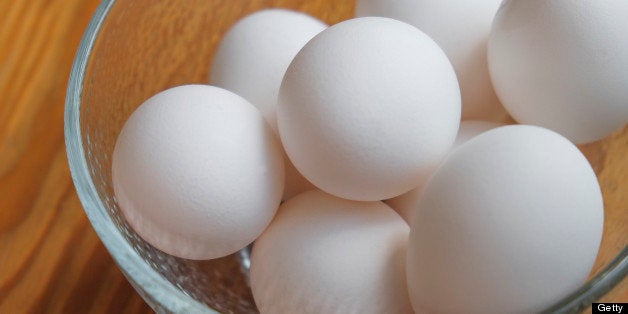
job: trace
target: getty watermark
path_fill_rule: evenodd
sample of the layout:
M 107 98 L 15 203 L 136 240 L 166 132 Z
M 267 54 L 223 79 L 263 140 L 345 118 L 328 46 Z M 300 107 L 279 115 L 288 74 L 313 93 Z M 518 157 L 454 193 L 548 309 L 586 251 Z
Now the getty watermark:
M 592 306 L 592 313 L 626 313 L 628 314 L 628 309 L 626 306 L 628 303 L 593 303 Z

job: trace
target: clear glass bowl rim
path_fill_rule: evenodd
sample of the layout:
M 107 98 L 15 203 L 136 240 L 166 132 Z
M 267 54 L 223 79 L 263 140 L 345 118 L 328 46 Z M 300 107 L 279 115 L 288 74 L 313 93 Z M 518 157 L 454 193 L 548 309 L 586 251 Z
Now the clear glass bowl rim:
M 155 311 L 162 313 L 218 313 L 207 306 L 197 301 L 170 283 L 149 265 L 140 256 L 125 239 L 120 231 L 116 226 L 99 196 L 93 180 L 90 173 L 83 145 L 80 123 L 80 114 L 85 73 L 91 54 L 92 49 L 104 21 L 115 2 L 114 0 L 103 0 L 91 19 L 81 41 L 73 63 L 66 96 L 64 130 L 67 156 L 75 188 L 85 211 L 92 225 L 99 237 L 126 277 L 138 292 Z
M 116 0 L 103 0 L 94 14 L 83 36 L 73 63 L 67 90 L 65 107 L 64 126 L 66 151 L 74 185 L 84 209 L 93 227 L 109 252 L 123 273 L 138 292 L 155 311 L 166 313 L 219 313 L 197 301 L 170 283 L 141 258 L 125 239 L 114 223 L 98 194 L 90 173 L 83 145 L 80 124 L 80 113 L 85 73 L 93 47 L 102 25 Z M 603 270 L 578 290 L 543 312 L 550 313 L 572 313 L 581 311 L 608 292 L 628 274 L 628 245 Z

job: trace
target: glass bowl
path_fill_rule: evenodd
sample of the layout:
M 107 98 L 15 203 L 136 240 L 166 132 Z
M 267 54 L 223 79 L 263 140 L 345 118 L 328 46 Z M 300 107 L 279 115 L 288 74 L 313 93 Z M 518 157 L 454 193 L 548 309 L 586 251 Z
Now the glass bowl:
M 257 311 L 247 284 L 248 256 L 247 250 L 221 259 L 209 261 L 191 261 L 170 256 L 152 247 L 135 234 L 119 211 L 111 184 L 111 157 L 116 138 L 123 124 L 134 109 L 150 96 L 169 87 L 193 83 L 206 83 L 212 58 L 218 42 L 229 27 L 242 16 L 266 7 L 284 7 L 309 13 L 331 24 L 353 17 L 354 1 L 328 0 L 211 1 L 205 0 L 168 1 L 104 0 L 89 24 L 78 51 L 70 77 L 66 102 L 65 121 L 65 134 L 68 158 L 75 186 L 84 208 L 95 230 L 128 280 L 155 311 L 167 313 L 253 313 Z M 577 312 L 587 307 L 625 277 L 628 268 L 626 224 L 626 202 L 620 201 L 606 205 L 605 232 L 597 263 L 589 282 L 580 289 L 548 310 L 552 312 Z M 587 156 L 604 160 L 598 153 L 606 145 L 628 143 L 628 132 L 625 128 L 605 141 L 581 147 Z M 627 187 L 620 182 L 619 188 L 602 184 L 602 191 L 621 195 Z M 611 167 L 621 167 L 625 177 L 628 162 L 619 160 Z

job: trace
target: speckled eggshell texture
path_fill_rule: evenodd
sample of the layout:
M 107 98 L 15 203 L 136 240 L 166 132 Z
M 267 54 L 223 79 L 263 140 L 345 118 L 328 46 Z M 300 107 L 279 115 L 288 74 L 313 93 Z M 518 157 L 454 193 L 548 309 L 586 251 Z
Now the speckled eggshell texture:
M 302 47 L 313 37 L 328 27 L 325 23 L 313 17 L 303 13 L 284 9 L 266 9 L 251 14 L 241 19 L 229 29 L 221 41 L 213 61 L 210 77 L 211 84 L 227 89 L 245 98 L 258 108 L 276 133 L 277 132 L 276 113 L 277 98 L 282 79 L 290 63 Z M 286 157 L 286 181 L 283 199 L 287 199 L 297 194 L 315 188 L 295 168 Z
M 189 259 L 211 259 L 231 254 L 252 242 L 270 222 L 278 207 L 283 189 L 284 172 L 280 146 L 271 130 L 257 109 L 244 99 L 226 90 L 206 85 L 187 85 L 166 90 L 145 101 L 129 118 L 118 137 L 114 151 L 112 172 L 114 192 L 121 210 L 131 227 L 146 241 L 166 253 Z
M 415 312 L 482 313 L 535 313 L 541 311 L 580 287 L 585 281 L 596 258 L 603 230 L 603 205 L 601 191 L 591 166 L 576 146 L 555 132 L 535 126 L 514 125 L 501 127 L 486 132 L 468 141 L 452 152 L 427 183 L 412 225 L 408 246 L 407 272 L 409 292 Z
M 488 56 L 490 72 L 497 94 L 512 117 L 520 123 L 537 125 L 554 130 L 578 144 L 600 140 L 625 125 L 628 121 L 628 41 L 628 1 L 622 0 L 590 1 L 578 0 L 506 0 L 496 16 L 490 38 Z
M 406 222 L 410 223 L 412 220 L 412 216 L 417 209 L 424 186 L 429 177 L 426 177 L 425 180 L 421 181 L 416 188 L 406 193 L 394 198 L 386 200 L 385 203 L 394 209 Z M 452 150 L 459 146 L 470 139 L 486 131 L 504 125 L 499 123 L 487 121 L 468 120 L 461 122 L 457 137 L 456 138 L 452 147 Z
M 496 96 L 490 79 L 486 57 L 486 47 L 493 19 L 501 0 L 358 0 L 356 12 L 357 16 L 384 16 L 400 20 L 413 25 L 426 33 L 437 42 L 447 55 L 454 67 L 459 81 L 462 97 L 462 119 L 475 119 L 500 121 L 506 116 L 505 111 Z
M 381 202 L 360 202 L 345 200 L 314 190 L 299 195 L 282 204 L 276 217 L 268 228 L 254 244 L 251 260 L 251 287 L 256 304 L 261 313 L 283 314 L 302 313 L 365 313 L 412 313 L 406 289 L 405 274 L 405 252 L 409 229 L 406 223 L 390 208 Z
M 312 39 L 296 56 L 287 71 L 280 89 L 278 108 L 278 125 L 282 141 L 289 157 L 297 168 L 309 181 L 326 192 L 347 199 L 369 201 L 391 198 L 411 190 L 422 177 L 428 175 L 449 150 L 457 132 L 460 118 L 460 93 L 455 74 L 446 56 L 433 40 L 413 26 L 389 18 L 369 17 L 344 21 L 327 29 Z

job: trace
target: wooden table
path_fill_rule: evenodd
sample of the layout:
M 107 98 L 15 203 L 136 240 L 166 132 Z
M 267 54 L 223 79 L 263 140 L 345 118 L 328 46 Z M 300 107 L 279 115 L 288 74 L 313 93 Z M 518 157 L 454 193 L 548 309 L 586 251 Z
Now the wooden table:
M 83 210 L 73 186 L 66 158 L 63 131 L 64 100 L 68 77 L 78 43 L 100 0 L 1 0 L 0 5 L 0 313 L 43 312 L 66 313 L 151 313 L 150 309 L 125 279 L 94 232 Z
M 92 229 L 83 211 L 73 186 L 67 164 L 63 134 L 63 111 L 67 80 L 76 48 L 90 17 L 98 4 L 99 0 L 0 0 L 0 313 L 32 312 L 79 313 L 145 313 L 151 310 L 135 292 L 118 269 Z M 628 242 L 628 128 L 624 128 L 605 141 L 581 147 L 595 168 L 604 192 L 606 207 L 615 209 L 607 214 L 605 241 L 610 241 L 610 249 L 601 251 L 596 269 L 608 262 L 619 249 Z M 620 287 L 606 297 L 605 301 L 628 302 L 628 285 L 625 279 Z

